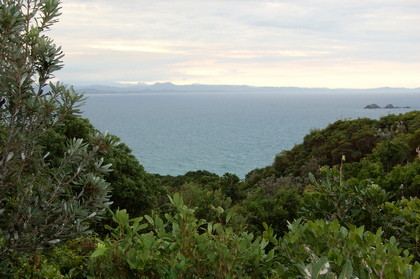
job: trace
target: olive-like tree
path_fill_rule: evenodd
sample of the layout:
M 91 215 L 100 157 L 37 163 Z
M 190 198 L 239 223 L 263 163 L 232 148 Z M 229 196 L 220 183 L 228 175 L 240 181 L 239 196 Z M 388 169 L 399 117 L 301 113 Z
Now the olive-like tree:
M 0 154 L 0 259 L 17 252 L 40 248 L 88 231 L 89 224 L 100 217 L 110 203 L 110 188 L 103 175 L 110 171 L 110 165 L 104 165 L 102 158 L 109 148 L 118 144 L 106 133 L 95 132 L 88 141 L 76 138 L 69 140 L 65 151 L 56 163 L 52 164 L 48 161 L 49 150 L 40 140 L 52 129 L 63 124 L 66 117 L 80 114 L 79 108 L 83 103 L 84 97 L 62 83 L 51 83 L 53 73 L 63 67 L 62 61 L 63 53 L 45 33 L 57 21 L 60 14 L 60 0 L 0 0 Z

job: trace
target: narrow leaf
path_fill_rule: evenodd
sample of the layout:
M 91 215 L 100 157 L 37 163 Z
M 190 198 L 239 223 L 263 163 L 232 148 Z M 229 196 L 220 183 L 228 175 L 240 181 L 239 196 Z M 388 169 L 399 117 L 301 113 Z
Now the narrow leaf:
M 99 248 L 93 252 L 91 256 L 92 258 L 97 257 L 98 257 L 104 254 L 108 249 L 107 247 L 103 247 Z
M 347 260 L 343 267 L 341 274 L 340 273 L 339 279 L 350 279 L 352 277 L 353 273 L 353 268 L 351 263 L 350 260 Z

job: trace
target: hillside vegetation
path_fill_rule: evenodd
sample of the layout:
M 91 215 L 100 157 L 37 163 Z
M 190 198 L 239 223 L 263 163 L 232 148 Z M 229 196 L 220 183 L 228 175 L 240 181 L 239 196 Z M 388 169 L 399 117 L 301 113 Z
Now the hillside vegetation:
M 272 165 L 250 171 L 243 181 L 230 172 L 220 176 L 204 170 L 191 172 L 178 176 L 166 176 L 147 173 L 125 144 L 119 142 L 119 137 L 98 131 L 87 120 L 79 116 L 84 97 L 72 88 L 60 83 L 50 83 L 54 72 L 62 67 L 62 52 L 45 33 L 56 21 L 60 13 L 59 1 L 53 0 L 29 1 L 3 1 L 0 5 L 0 55 L 2 63 L 0 67 L 0 273 L 2 278 L 420 278 L 420 111 L 413 111 L 399 115 L 389 115 L 377 120 L 368 119 L 340 120 L 321 130 L 314 130 L 305 136 L 302 143 L 277 155 Z

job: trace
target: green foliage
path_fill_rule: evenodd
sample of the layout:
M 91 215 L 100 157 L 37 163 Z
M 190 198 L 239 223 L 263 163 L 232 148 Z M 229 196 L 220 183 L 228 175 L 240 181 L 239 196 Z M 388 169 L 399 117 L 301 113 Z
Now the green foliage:
M 131 153 L 131 150 L 124 144 L 119 144 L 119 145 L 109 150 L 107 156 L 105 156 L 104 161 L 108 164 L 112 164 L 114 170 L 107 176 L 107 180 L 111 185 L 113 190 L 111 200 L 114 203 L 110 206 L 114 210 L 121 208 L 125 208 L 131 215 L 138 216 L 146 214 L 158 206 L 158 199 L 166 194 L 166 190 L 160 185 L 154 175 L 146 173 L 143 167 Z
M 96 248 L 96 242 L 93 235 L 88 235 L 69 240 L 63 245 L 58 245 L 46 253 L 46 257 L 58 268 L 63 278 L 86 278 L 89 274 L 88 264 L 90 255 Z
M 364 157 L 361 161 L 348 164 L 348 163 L 344 164 L 343 168 L 343 172 L 345 173 L 348 180 L 352 180 L 356 182 L 366 181 L 368 180 L 372 181 L 376 181 L 384 177 L 385 175 L 382 164 L 379 162 L 372 161 Z
M 195 216 L 199 219 L 204 219 L 208 221 L 220 221 L 214 209 L 220 206 L 225 209 L 224 218 L 244 197 L 244 193 L 240 188 L 242 183 L 236 174 L 226 173 L 222 176 L 206 171 L 189 171 L 185 175 L 173 176 L 162 176 L 156 175 L 159 179 L 162 186 L 166 187 L 167 191 L 172 194 L 177 192 L 181 194 L 187 206 L 195 209 Z M 159 210 L 162 212 L 172 213 L 174 209 L 172 204 L 161 198 Z M 231 222 L 234 227 L 239 227 L 243 225 L 243 216 L 237 215 Z
M 306 181 L 300 177 L 288 176 L 283 176 L 277 177 L 273 175 L 273 176 L 268 177 L 261 180 L 253 187 L 259 187 L 263 188 L 266 193 L 272 195 L 274 195 L 277 191 L 281 189 L 286 190 L 295 190 L 300 193 L 303 193 Z
M 106 175 L 106 179 L 113 189 L 111 200 L 114 204 L 110 205 L 112 209 L 124 208 L 128 210 L 130 214 L 137 216 L 148 213 L 153 209 L 157 207 L 159 197 L 163 196 L 167 193 L 159 184 L 154 175 L 146 173 L 143 167 L 131 153 L 131 150 L 125 144 L 121 143 L 110 147 L 104 155 L 104 164 L 113 166 L 113 171 Z M 55 127 L 42 137 L 40 143 L 45 149 L 49 150 L 50 154 L 47 158 L 49 165 L 57 165 L 66 149 L 65 142 L 74 137 L 80 138 L 92 145 L 92 139 L 91 134 L 98 132 L 88 120 L 70 115 L 63 120 L 63 124 Z M 115 136 L 110 137 L 117 143 L 120 139 Z
M 321 220 L 304 222 L 301 219 L 289 224 L 289 231 L 284 237 L 277 240 L 272 236 L 272 231 L 268 230 L 264 233 L 264 237 L 276 243 L 276 258 L 282 267 L 282 278 L 334 278 L 417 278 L 420 274 L 420 265 L 417 261 L 413 265 L 413 257 L 399 247 L 396 240 L 393 236 L 387 241 L 382 237 L 383 231 L 380 229 L 374 233 L 367 231 L 362 227 L 351 226 L 347 228 L 340 225 L 337 219 L 331 222 Z
M 420 197 L 420 159 L 417 159 L 413 162 L 403 166 L 397 165 L 383 178 L 382 183 L 388 191 L 392 191 L 396 193 L 400 197 Z
M 165 176 L 155 175 L 160 179 L 161 185 L 166 186 L 170 191 L 175 192 L 183 185 L 192 183 L 198 185 L 199 187 L 207 189 L 209 191 L 213 191 L 220 190 L 223 196 L 228 197 L 234 204 L 241 199 L 239 186 L 240 184 L 240 180 L 237 175 L 230 173 L 226 173 L 222 176 L 206 171 L 199 170 L 197 171 L 192 171 L 188 172 L 184 175 L 173 176 L 167 175 Z
M 380 227 L 386 225 L 387 221 L 386 216 L 382 213 L 383 204 L 393 196 L 377 185 L 370 183 L 366 185 L 356 185 L 343 181 L 342 172 L 335 169 L 329 170 L 325 169 L 325 177 L 318 182 L 311 174 L 310 179 L 315 188 L 309 191 L 305 194 L 304 203 L 301 209 L 301 214 L 308 220 L 312 220 L 321 219 L 329 221 L 337 220 L 343 225 L 348 225 L 352 224 L 358 226 L 364 225 L 368 230 L 375 231 Z
M 62 67 L 62 51 L 44 34 L 56 21 L 60 13 L 59 0 L 47 0 L 37 1 L 1 1 L 0 6 L 0 93 L 0 97 L 3 103 L 0 107 L 0 143 L 0 231 L 1 235 L 0 260 L 21 252 L 52 245 L 76 235 L 88 232 L 88 224 L 100 218 L 105 208 L 109 206 L 109 185 L 103 178 L 110 170 L 110 164 L 104 164 L 102 156 L 117 143 L 106 133 L 92 133 L 88 141 L 73 136 L 63 145 L 52 146 L 42 145 L 45 137 L 52 134 L 52 128 L 65 124 L 65 119 L 72 115 L 77 115 L 84 99 L 82 95 L 60 83 L 47 85 L 54 72 Z M 62 151 L 64 146 L 64 151 L 59 158 L 49 161 L 48 156 L 53 152 Z
M 89 141 L 91 141 L 92 137 L 91 135 L 98 132 L 90 123 L 88 120 L 77 116 L 77 115 L 70 114 L 65 117 L 61 122 L 46 131 L 44 135 L 39 139 L 39 144 L 44 147 L 44 149 L 49 151 L 49 154 L 47 158 L 45 158 L 49 165 L 58 166 L 63 155 L 66 151 L 66 144 L 70 139 L 76 138 L 83 139 L 84 142 L 93 143 Z
M 238 176 L 234 174 L 230 173 L 225 173 L 222 178 L 220 182 L 221 186 L 221 190 L 223 194 L 224 195 L 231 199 L 233 203 L 235 203 L 239 201 L 242 197 L 239 188 L 240 180 Z
M 247 174 L 245 181 L 245 188 L 251 188 L 262 180 L 273 176 L 277 178 L 291 176 L 300 177 L 306 182 L 307 173 L 312 173 L 316 178 L 320 178 L 319 168 L 323 166 L 339 166 L 343 155 L 347 158 L 346 167 L 346 173 L 353 178 L 357 177 L 360 181 L 364 179 L 381 179 L 396 166 L 410 164 L 416 156 L 415 150 L 420 146 L 420 112 L 413 111 L 399 115 L 389 115 L 377 120 L 363 118 L 354 120 L 339 120 L 324 129 L 315 129 L 305 136 L 303 142 L 294 146 L 291 150 L 283 151 L 276 156 L 272 165 L 264 168 L 254 170 Z M 374 176 L 370 177 L 368 173 L 373 171 Z M 381 185 L 380 181 L 375 182 Z
M 165 214 L 166 222 L 158 216 L 144 216 L 148 223 L 141 224 L 143 217 L 131 219 L 125 211 L 117 211 L 112 219 L 119 225 L 115 228 L 108 227 L 112 232 L 111 236 L 98 244 L 98 248 L 92 255 L 91 269 L 95 278 L 140 278 L 144 277 L 153 278 L 263 278 L 271 275 L 273 262 L 274 251 L 265 252 L 268 242 L 261 238 L 254 239 L 253 234 L 243 233 L 235 234 L 232 228 L 225 227 L 221 224 L 199 220 L 194 216 L 194 210 L 184 205 L 183 199 L 176 193 L 170 200 L 177 209 L 174 215 Z M 152 228 L 151 232 L 141 233 L 148 225 Z M 216 210 L 221 214 L 224 210 L 220 207 Z M 227 224 L 232 216 L 228 215 L 226 221 Z
M 23 254 L 19 256 L 11 258 L 3 269 L 4 272 L 2 276 L 10 278 L 85 278 L 89 275 L 88 262 L 91 253 L 96 248 L 96 244 L 92 235 L 85 236 L 73 239 L 55 246 L 52 249 Z
M 197 219 L 194 215 L 194 210 L 185 206 L 181 197 L 176 194 L 170 199 L 177 211 L 174 215 L 165 214 L 166 222 L 157 215 L 130 219 L 125 210 L 118 211 L 112 216 L 118 227 L 110 228 L 111 236 L 98 243 L 97 248 L 91 256 L 91 275 L 97 278 L 230 278 L 365 278 L 417 278 L 420 274 L 420 264 L 413 261 L 413 256 L 401 248 L 395 237 L 384 238 L 382 229 L 378 229 L 375 233 L 365 230 L 363 226 L 359 227 L 351 225 L 347 227 L 341 226 L 337 219 L 331 222 L 320 220 L 305 222 L 301 219 L 289 224 L 287 233 L 281 238 L 276 237 L 272 228 L 265 223 L 263 237 L 254 239 L 253 235 L 245 232 L 235 233 L 233 229 L 221 224 Z M 224 210 L 220 207 L 216 210 L 221 214 Z M 231 217 L 229 214 L 226 219 L 227 225 Z M 142 231 L 149 227 L 151 232 Z M 269 246 L 275 249 L 267 250 Z
M 304 206 L 301 210 L 303 214 L 307 219 L 315 221 L 319 219 L 336 222 L 350 229 L 356 225 L 360 226 L 362 225 L 372 232 L 378 230 L 382 231 L 382 226 L 385 231 L 384 236 L 388 237 L 390 242 L 398 240 L 399 246 L 406 249 L 415 256 L 418 261 L 419 257 L 419 230 L 420 224 L 419 213 L 420 205 L 418 198 L 414 198 L 410 201 L 406 199 L 390 202 L 391 195 L 377 185 L 373 184 L 363 185 L 352 185 L 342 180 L 342 175 L 337 170 L 327 171 L 325 178 L 318 183 L 313 176 L 311 179 L 315 187 L 315 191 L 307 193 Z
M 185 184 L 193 182 L 199 185 L 203 186 L 207 186 L 214 189 L 219 188 L 218 185 L 220 178 L 217 174 L 202 170 L 196 171 L 189 171 L 184 175 L 172 176 L 168 175 L 164 176 L 156 175 L 160 180 L 162 185 L 167 186 L 165 187 L 176 189 Z
M 385 208 L 388 212 L 390 217 L 390 221 L 392 232 L 398 239 L 402 246 L 409 250 L 410 252 L 415 254 L 418 261 L 420 261 L 420 199 L 416 197 L 409 200 L 405 199 L 395 202 L 387 202 Z
M 311 160 L 315 160 L 316 164 L 321 166 L 326 165 L 332 166 L 340 164 L 342 155 L 346 156 L 348 162 L 354 162 L 358 161 L 371 151 L 375 146 L 377 141 L 375 135 L 375 130 L 376 120 L 361 118 L 356 120 L 339 120 L 322 130 L 312 130 L 309 134 L 305 136 L 302 144 L 296 145 L 292 150 L 284 152 L 276 157 L 272 167 L 277 171 L 278 175 L 287 175 L 291 174 L 296 176 L 302 174 L 302 167 Z
M 151 232 L 143 231 L 124 242 L 125 236 L 110 237 L 99 245 L 91 266 L 93 274 L 100 277 L 113 272 L 122 277 L 206 277 L 229 278 L 233 277 L 308 278 L 419 278 L 420 266 L 418 262 L 418 200 L 398 200 L 401 195 L 415 195 L 418 160 L 414 160 L 413 149 L 415 129 L 419 113 L 410 113 L 406 115 L 384 117 L 379 121 L 340 121 L 321 131 L 313 131 L 303 144 L 279 155 L 273 166 L 252 171 L 247 176 L 245 182 L 239 182 L 229 176 L 219 177 L 206 171 L 190 172 L 184 176 L 172 177 L 160 177 L 162 182 L 171 191 L 181 191 L 188 208 L 178 196 L 171 199 L 174 210 L 165 215 L 166 222 L 157 215 L 146 216 Z M 238 216 L 243 216 L 246 226 L 258 235 L 262 232 L 267 243 L 264 249 L 270 260 L 255 266 L 252 273 L 229 269 L 230 265 L 235 266 L 240 260 L 229 257 L 225 247 L 237 257 L 239 253 L 223 241 L 244 243 L 243 235 L 252 235 L 228 226 L 234 220 L 233 211 Z M 318 167 L 324 164 L 337 163 L 339 151 L 347 155 L 347 163 L 338 167 Z M 292 223 L 300 206 L 303 193 L 303 207 L 299 211 L 307 221 L 299 220 Z M 234 196 L 239 197 L 231 208 L 227 201 Z M 308 179 L 298 176 L 312 171 L 316 172 Z M 354 129 L 360 124 L 368 130 L 358 132 Z M 387 145 L 396 149 L 387 154 Z M 216 205 L 228 206 L 226 212 Z M 228 195 L 232 185 L 235 195 Z M 228 180 L 236 182 L 232 184 L 223 184 Z M 335 152 L 322 154 L 330 149 Z M 347 176 L 347 181 L 343 175 L 343 169 Z M 285 235 L 277 239 L 276 235 Z
M 237 212 L 245 218 L 248 229 L 256 234 L 260 234 L 263 228 L 262 223 L 264 222 L 271 226 L 276 234 L 283 235 L 286 230 L 287 232 L 287 221 L 291 221 L 297 218 L 297 213 L 301 203 L 301 196 L 296 189 L 277 189 L 273 193 L 262 187 L 258 187 L 253 191 L 249 191 L 247 198 L 242 201 L 241 205 L 236 208 Z
M 180 195 L 182 196 L 185 204 L 190 208 L 195 209 L 194 214 L 197 219 L 204 219 L 207 221 L 219 221 L 217 211 L 212 209 L 219 207 L 222 207 L 227 210 L 223 213 L 224 217 L 230 210 L 228 210 L 231 206 L 231 201 L 228 197 L 227 199 L 221 194 L 221 190 L 211 190 L 198 185 L 194 183 L 183 184 L 179 190 Z
M 381 163 L 383 167 L 385 172 L 389 172 L 394 166 L 403 164 L 407 162 L 412 156 L 412 151 L 406 142 L 383 141 L 377 144 L 370 157 L 372 157 L 373 161 L 377 161 Z
M 58 267 L 50 263 L 46 257 L 40 253 L 37 252 L 30 255 L 24 255 L 16 256 L 10 259 L 7 263 L 3 262 L 2 272 L 0 273 L 3 277 L 10 278 L 25 278 L 29 279 L 36 278 L 64 278 L 60 272 Z
M 246 174 L 245 180 L 245 184 L 241 185 L 242 190 L 246 190 L 251 188 L 255 185 L 260 181 L 268 177 L 272 177 L 273 175 L 277 175 L 277 172 L 271 167 L 267 167 L 263 168 L 255 169 Z

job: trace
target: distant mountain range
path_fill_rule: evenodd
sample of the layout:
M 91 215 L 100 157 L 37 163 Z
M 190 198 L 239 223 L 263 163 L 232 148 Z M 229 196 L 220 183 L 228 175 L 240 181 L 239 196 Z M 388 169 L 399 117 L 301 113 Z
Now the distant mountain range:
M 86 86 L 73 86 L 79 92 L 89 94 L 107 94 L 130 93 L 161 93 L 184 92 L 265 92 L 332 92 L 336 91 L 343 92 L 356 92 L 399 93 L 407 92 L 420 93 L 420 88 L 411 89 L 403 88 L 393 88 L 387 87 L 371 89 L 340 89 L 318 88 L 285 87 L 258 87 L 243 85 L 206 85 L 202 84 L 180 85 L 176 85 L 167 81 L 166 83 L 157 83 L 150 85 L 143 83 L 139 83 L 135 85 L 117 87 L 117 86 L 94 85 Z

